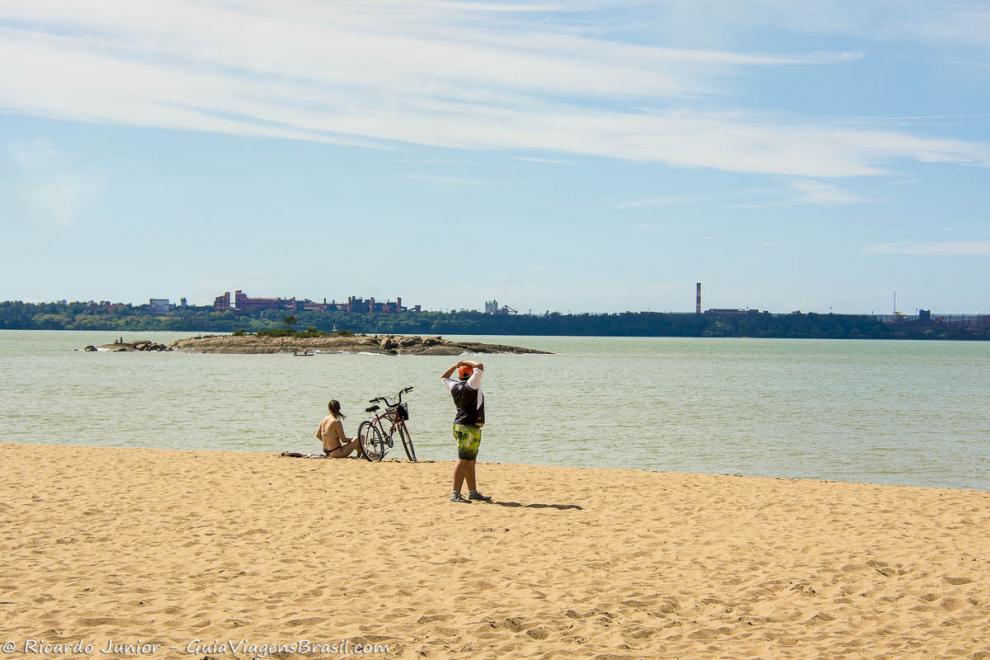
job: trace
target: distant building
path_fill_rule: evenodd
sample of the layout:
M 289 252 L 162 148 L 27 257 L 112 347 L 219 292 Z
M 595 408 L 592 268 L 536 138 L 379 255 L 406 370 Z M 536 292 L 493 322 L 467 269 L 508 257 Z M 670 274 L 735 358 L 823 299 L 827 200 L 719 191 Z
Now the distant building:
M 300 305 L 301 309 L 298 311 L 314 311 L 318 312 L 335 311 L 336 303 L 327 303 L 327 300 L 324 298 L 323 304 L 308 300 L 309 299 L 301 301 Z
M 373 298 L 369 301 L 349 295 L 345 309 L 349 313 L 366 313 L 371 311 L 371 306 L 375 303 Z
M 760 310 L 754 309 L 745 309 L 723 308 L 710 308 L 704 311 L 704 314 L 717 315 L 731 315 L 754 314 L 758 314 Z
M 231 309 L 230 293 L 229 291 L 215 298 L 213 306 L 214 311 L 221 312 L 227 311 Z
M 300 311 L 295 298 L 286 299 L 280 298 L 251 298 L 240 289 L 235 292 L 235 306 L 237 311 L 249 313 L 270 310 Z
M 485 301 L 484 308 L 486 314 L 503 315 L 516 314 L 518 311 L 506 305 L 500 307 L 497 300 L 494 299 L 490 301 Z
M 348 301 L 343 310 L 352 313 L 377 313 L 396 314 L 409 310 L 402 306 L 402 300 L 400 296 L 394 301 L 377 302 L 374 298 L 365 299 L 352 296 L 348 296 Z
M 166 314 L 171 311 L 171 307 L 169 299 L 159 299 L 151 298 L 149 302 L 149 309 L 152 313 L 161 314 Z
M 934 314 L 930 310 L 919 309 L 918 315 L 909 315 L 901 313 L 893 314 L 876 314 L 871 317 L 886 324 L 895 324 L 921 322 L 927 324 L 956 327 L 981 328 L 990 328 L 990 315 L 952 314 Z
M 293 298 L 251 298 L 241 290 L 235 290 L 234 304 L 232 308 L 229 291 L 214 299 L 214 310 L 221 311 L 232 309 L 245 313 L 253 313 L 269 310 L 281 310 L 295 312 L 311 311 L 316 312 L 382 313 L 387 314 L 396 314 L 408 311 L 402 304 L 402 298 L 398 297 L 393 301 L 380 302 L 373 298 L 366 299 L 353 296 L 349 296 L 346 303 L 329 302 L 324 298 L 322 304 L 308 299 L 300 300 Z M 421 312 L 421 307 L 416 305 L 414 311 Z
M 990 315 L 976 315 L 954 314 L 952 315 L 933 315 L 932 319 L 937 323 L 954 326 L 978 328 L 990 328 Z

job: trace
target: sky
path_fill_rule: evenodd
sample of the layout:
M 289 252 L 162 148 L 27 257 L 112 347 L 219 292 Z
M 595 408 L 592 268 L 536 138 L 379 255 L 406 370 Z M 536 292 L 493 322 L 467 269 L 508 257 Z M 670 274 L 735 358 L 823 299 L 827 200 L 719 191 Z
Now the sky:
M 251 295 L 344 300 L 348 295 L 393 299 L 430 309 L 474 309 L 493 298 L 522 312 L 694 311 L 695 282 L 703 282 L 704 307 L 816 312 L 885 313 L 902 312 L 990 313 L 990 3 L 955 0 L 664 0 L 642 1 L 258 0 L 2 0 L 0 18 L 0 300 L 179 300 L 205 305 L 227 290 Z

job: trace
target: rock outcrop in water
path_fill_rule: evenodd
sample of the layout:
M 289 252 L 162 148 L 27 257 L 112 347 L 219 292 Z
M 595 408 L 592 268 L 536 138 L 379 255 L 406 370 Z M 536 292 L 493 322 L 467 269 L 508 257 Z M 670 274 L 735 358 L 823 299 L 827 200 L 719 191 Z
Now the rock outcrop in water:
M 99 351 L 120 352 L 134 352 L 139 351 L 158 352 L 169 351 L 173 349 L 163 344 L 156 343 L 148 340 L 140 340 L 135 342 L 124 342 L 120 341 L 112 343 L 95 346 L 90 345 L 83 348 L 87 352 Z
M 456 356 L 465 353 L 495 354 L 500 353 L 527 354 L 548 354 L 547 352 L 520 347 L 472 342 L 455 342 L 436 337 L 402 336 L 337 335 L 317 337 L 307 337 L 251 335 L 211 335 L 177 340 L 168 346 L 168 350 L 203 353 L 254 354 L 277 353 L 367 353 L 397 355 L 403 354 Z

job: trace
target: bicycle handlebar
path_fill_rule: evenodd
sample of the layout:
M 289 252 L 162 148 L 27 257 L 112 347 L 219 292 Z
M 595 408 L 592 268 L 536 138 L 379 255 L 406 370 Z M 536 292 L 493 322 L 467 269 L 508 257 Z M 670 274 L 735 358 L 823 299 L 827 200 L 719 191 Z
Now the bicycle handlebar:
M 395 403 L 392 403 L 387 396 L 377 397 L 369 400 L 369 403 L 383 402 L 388 407 L 395 407 L 402 403 L 402 395 L 413 390 L 413 386 L 409 386 L 397 392 Z

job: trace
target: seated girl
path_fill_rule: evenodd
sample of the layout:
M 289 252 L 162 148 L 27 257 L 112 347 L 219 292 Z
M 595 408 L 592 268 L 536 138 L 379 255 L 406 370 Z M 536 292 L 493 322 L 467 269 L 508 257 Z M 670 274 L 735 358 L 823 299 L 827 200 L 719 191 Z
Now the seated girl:
M 340 409 L 340 403 L 336 400 L 330 400 L 328 405 L 329 413 L 321 422 L 316 432 L 316 438 L 322 442 L 325 456 L 329 458 L 345 458 L 356 452 L 357 457 L 361 455 L 360 442 L 356 439 L 347 438 L 344 432 L 342 422 L 345 418 Z

